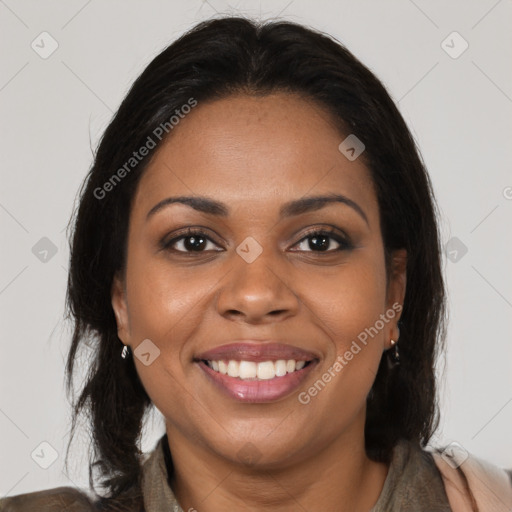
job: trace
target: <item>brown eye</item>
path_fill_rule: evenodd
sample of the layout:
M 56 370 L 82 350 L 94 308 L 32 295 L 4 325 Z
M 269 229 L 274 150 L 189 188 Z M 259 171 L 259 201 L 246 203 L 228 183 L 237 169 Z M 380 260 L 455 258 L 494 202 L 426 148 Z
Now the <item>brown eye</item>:
M 203 231 L 191 229 L 188 229 L 185 233 L 168 241 L 162 242 L 162 249 L 170 250 L 181 253 L 191 253 L 195 252 L 197 253 L 204 252 L 207 250 L 215 250 L 216 245 Z M 212 244 L 209 248 L 208 244 Z
M 302 247 L 301 251 L 312 252 L 329 252 L 329 253 L 341 251 L 352 247 L 350 243 L 342 237 L 332 231 L 324 230 L 319 230 L 310 233 L 299 242 L 296 246 Z

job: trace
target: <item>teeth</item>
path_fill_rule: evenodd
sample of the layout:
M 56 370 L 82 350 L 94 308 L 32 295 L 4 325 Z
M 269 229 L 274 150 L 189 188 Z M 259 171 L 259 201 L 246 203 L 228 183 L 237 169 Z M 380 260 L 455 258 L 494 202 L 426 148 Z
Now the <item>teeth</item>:
M 278 377 L 286 375 L 287 371 L 287 365 L 285 360 L 277 360 L 275 364 L 275 373 Z
M 240 375 L 239 363 L 237 361 L 231 360 L 230 360 L 227 366 L 227 374 L 231 377 L 239 377 Z
M 226 375 L 227 373 L 227 364 L 223 361 L 218 361 L 219 371 L 222 374 Z
M 239 378 L 244 379 L 255 378 L 257 375 L 257 365 L 255 362 L 247 361 L 239 361 L 241 362 L 231 360 L 229 364 L 233 363 L 239 366 Z
M 228 376 L 243 379 L 248 379 L 269 380 L 278 377 L 284 376 L 288 373 L 292 373 L 302 369 L 306 365 L 306 361 L 296 361 L 291 359 L 289 360 L 265 361 L 257 363 L 252 361 L 243 361 L 232 360 L 226 361 L 222 360 L 216 361 L 207 361 L 208 366 L 215 371 Z
M 257 374 L 258 379 L 264 380 L 273 379 L 275 376 L 275 364 L 271 361 L 265 361 L 267 362 L 262 362 L 258 363 L 258 367 Z

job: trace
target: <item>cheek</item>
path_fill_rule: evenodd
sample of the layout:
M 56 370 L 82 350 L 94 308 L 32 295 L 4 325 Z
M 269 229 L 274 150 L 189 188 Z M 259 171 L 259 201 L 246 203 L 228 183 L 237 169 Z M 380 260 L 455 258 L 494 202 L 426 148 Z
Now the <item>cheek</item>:
M 151 256 L 143 255 L 134 257 L 127 276 L 127 288 L 131 330 L 133 338 L 154 338 L 156 343 L 175 348 L 179 347 L 177 333 L 183 333 L 191 327 L 191 319 L 196 313 L 205 299 L 205 292 L 209 287 L 208 283 L 193 277 L 195 271 L 172 268 L 165 260 L 151 261 Z
M 166 410 L 166 416 L 173 415 L 169 409 L 182 410 L 187 398 L 187 392 L 183 383 L 186 378 L 184 374 L 187 344 L 186 340 L 194 338 L 194 331 L 199 327 L 202 310 L 202 303 L 205 299 L 205 289 L 210 288 L 204 282 L 200 283 L 192 278 L 193 270 L 186 272 L 170 268 L 169 264 L 164 261 L 154 261 L 154 257 L 142 251 L 133 250 L 128 264 L 127 275 L 127 294 L 130 323 L 130 339 L 135 351 L 141 342 L 148 339 L 154 344 L 157 357 L 147 366 L 134 353 L 137 372 L 151 400 L 160 411 Z M 172 391 L 172 400 L 168 400 Z
M 310 403 L 315 411 L 327 410 L 332 407 L 345 413 L 332 418 L 332 427 L 334 432 L 347 417 L 353 417 L 365 403 L 366 397 L 374 381 L 383 352 L 387 322 L 381 320 L 386 306 L 386 286 L 385 267 L 376 250 L 372 256 L 366 253 L 348 265 L 339 268 L 327 278 L 312 282 L 309 292 L 310 301 L 309 306 L 315 313 L 314 317 L 319 329 L 323 330 L 331 343 L 326 355 L 326 361 L 312 386 L 303 390 L 302 403 Z
M 354 255 L 350 263 L 334 268 L 320 279 L 316 278 L 308 281 L 308 288 L 303 291 L 320 324 L 331 337 L 337 346 L 337 352 L 344 351 L 357 336 L 366 329 L 374 325 L 384 311 L 386 300 L 386 280 L 384 262 L 379 256 L 379 251 L 366 251 Z

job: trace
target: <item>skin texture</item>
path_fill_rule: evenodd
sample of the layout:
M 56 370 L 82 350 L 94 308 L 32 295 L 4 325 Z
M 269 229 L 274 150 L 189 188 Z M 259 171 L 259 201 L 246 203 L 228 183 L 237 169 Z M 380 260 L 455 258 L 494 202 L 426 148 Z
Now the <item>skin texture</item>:
M 116 277 L 112 290 L 112 304 L 117 317 L 119 338 L 133 350 L 148 337 L 160 349 L 160 355 L 147 367 L 135 358 L 136 369 L 151 399 L 164 416 L 175 469 L 173 489 L 184 510 L 192 507 L 200 511 L 236 510 L 317 511 L 368 511 L 378 499 L 389 467 L 367 459 L 364 448 L 365 402 L 383 353 L 398 336 L 397 315 L 306 405 L 299 403 L 296 392 L 269 404 L 240 403 L 216 390 L 193 360 L 200 352 L 241 339 L 276 340 L 314 352 L 320 360 L 298 391 L 305 391 L 332 366 L 338 355 L 343 355 L 356 337 L 396 303 L 404 303 L 406 252 L 396 250 L 387 276 L 377 200 L 368 169 L 361 157 L 351 162 L 337 148 L 346 136 L 336 129 L 328 113 L 315 103 L 292 94 L 278 93 L 261 97 L 239 95 L 198 105 L 173 131 L 167 141 L 157 150 L 138 186 L 130 214 L 126 272 Z M 351 199 L 364 211 L 367 221 L 352 207 L 334 202 L 322 209 L 279 220 L 279 208 L 290 200 L 335 192 Z M 148 212 L 164 198 L 181 195 L 206 196 L 226 204 L 230 211 L 227 217 L 208 215 L 181 204 L 168 205 L 147 219 Z M 331 237 L 327 252 L 321 251 L 306 237 L 311 230 L 335 227 L 335 234 L 349 238 L 353 247 L 335 251 L 341 245 Z M 183 238 L 165 249 L 159 243 L 183 235 L 183 227 L 199 227 L 211 241 L 196 253 Z M 248 264 L 235 250 L 250 235 L 264 250 L 254 262 Z M 255 462 L 249 466 L 240 461 L 239 450 L 255 450 Z

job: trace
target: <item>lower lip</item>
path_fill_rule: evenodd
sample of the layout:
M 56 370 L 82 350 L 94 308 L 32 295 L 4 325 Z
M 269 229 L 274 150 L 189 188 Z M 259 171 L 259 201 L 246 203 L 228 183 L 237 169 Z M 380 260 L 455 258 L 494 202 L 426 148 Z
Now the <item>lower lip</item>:
M 219 373 L 213 370 L 203 361 L 197 361 L 196 363 L 211 381 L 222 391 L 232 398 L 238 401 L 250 403 L 262 403 L 275 401 L 287 396 L 296 390 L 316 365 L 318 361 L 314 360 L 300 370 L 297 370 L 284 376 L 266 380 L 244 380 Z

